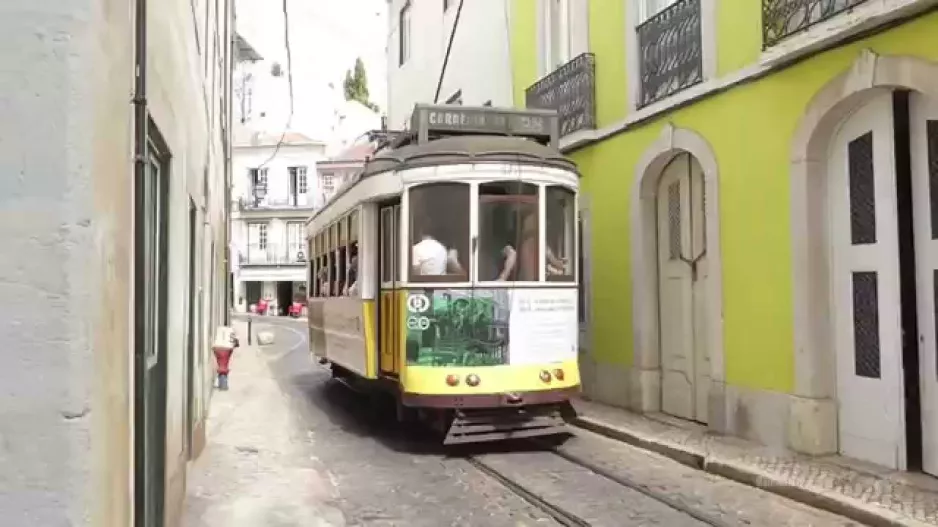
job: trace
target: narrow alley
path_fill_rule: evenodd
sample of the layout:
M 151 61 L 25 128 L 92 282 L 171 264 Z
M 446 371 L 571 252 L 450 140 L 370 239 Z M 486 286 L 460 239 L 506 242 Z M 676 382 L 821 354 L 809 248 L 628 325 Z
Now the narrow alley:
M 242 344 L 233 357 L 229 391 L 214 392 L 209 420 L 206 449 L 192 467 L 184 525 L 188 527 L 241 526 L 499 526 L 570 525 L 563 514 L 584 519 L 592 526 L 663 525 L 749 525 L 760 526 L 857 525 L 849 520 L 691 468 L 661 456 L 581 430 L 560 447 L 561 457 L 548 449 L 515 443 L 461 449 L 440 447 L 437 439 L 422 431 L 402 429 L 394 420 L 392 409 L 369 406 L 361 396 L 331 379 L 328 371 L 310 360 L 304 323 L 284 318 L 254 323 L 253 332 L 273 331 L 274 343 L 267 346 L 247 345 L 244 319 L 235 322 Z M 512 480 L 554 507 L 548 510 L 528 501 L 501 478 Z M 640 481 L 657 499 L 611 480 Z M 606 478 L 569 461 L 562 455 L 603 469 Z

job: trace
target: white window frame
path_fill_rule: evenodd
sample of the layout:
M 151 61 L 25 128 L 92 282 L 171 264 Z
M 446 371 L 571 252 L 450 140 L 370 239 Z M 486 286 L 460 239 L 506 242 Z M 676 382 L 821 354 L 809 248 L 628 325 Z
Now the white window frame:
M 398 15 L 398 29 L 399 33 L 398 44 L 398 66 L 401 67 L 405 65 L 411 57 L 413 45 L 412 38 L 412 5 L 410 0 L 407 0 L 401 8 Z
M 538 69 L 539 77 L 545 76 L 567 62 L 580 55 L 589 51 L 589 0 L 547 0 L 537 2 L 538 38 Z M 560 17 L 559 26 L 562 32 L 557 37 L 561 40 L 558 44 L 559 56 L 554 58 L 552 45 L 555 36 L 552 30 L 552 11 L 551 6 L 557 6 L 557 13 Z
M 297 194 L 308 194 L 308 183 L 307 166 L 298 166 L 294 168 L 297 175 Z

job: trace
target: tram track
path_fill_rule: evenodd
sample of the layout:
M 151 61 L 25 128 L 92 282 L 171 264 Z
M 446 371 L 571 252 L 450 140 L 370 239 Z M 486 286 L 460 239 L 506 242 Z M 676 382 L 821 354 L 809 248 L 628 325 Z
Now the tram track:
M 684 504 L 670 496 L 619 474 L 614 473 L 587 460 L 556 447 L 548 445 L 535 439 L 528 442 L 539 447 L 538 453 L 554 457 L 613 484 L 621 489 L 635 492 L 684 516 L 693 524 L 717 527 L 729 527 L 735 524 L 723 520 Z M 545 514 L 564 527 L 591 527 L 605 524 L 598 524 L 585 517 L 582 512 L 575 511 L 538 491 L 519 479 L 523 478 L 514 477 L 485 459 L 493 454 L 475 454 L 463 457 L 472 466 L 497 482 L 514 494 Z

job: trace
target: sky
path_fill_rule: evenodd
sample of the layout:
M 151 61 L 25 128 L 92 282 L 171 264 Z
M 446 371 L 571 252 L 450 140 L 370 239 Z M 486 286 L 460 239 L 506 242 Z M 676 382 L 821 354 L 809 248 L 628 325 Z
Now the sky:
M 342 81 L 347 70 L 353 67 L 356 57 L 361 57 L 365 64 L 371 99 L 383 109 L 387 98 L 385 53 L 387 29 L 387 0 L 288 0 L 290 47 L 293 77 L 294 113 L 299 115 L 297 121 L 304 123 L 301 131 L 319 139 L 327 139 L 328 131 L 333 122 L 335 108 L 342 99 Z M 287 58 L 284 34 L 283 2 L 279 0 L 236 0 L 236 29 L 265 59 L 278 61 L 286 68 Z

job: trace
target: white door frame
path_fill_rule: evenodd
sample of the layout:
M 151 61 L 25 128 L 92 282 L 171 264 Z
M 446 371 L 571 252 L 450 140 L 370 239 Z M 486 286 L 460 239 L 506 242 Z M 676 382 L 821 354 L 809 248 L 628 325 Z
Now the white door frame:
M 703 170 L 706 199 L 706 232 L 709 271 L 707 297 L 712 307 L 707 313 L 707 345 L 710 356 L 710 378 L 708 422 L 710 428 L 722 432 L 726 432 L 724 374 L 722 258 L 721 254 L 718 173 L 716 157 L 707 141 L 694 131 L 675 127 L 668 122 L 663 128 L 657 140 L 649 146 L 638 162 L 631 192 L 630 216 L 633 319 L 633 345 L 634 355 L 630 381 L 632 399 L 628 402 L 631 408 L 644 412 L 660 411 L 661 391 L 661 353 L 659 339 L 658 265 L 656 199 L 659 180 L 666 165 L 679 153 L 686 152 L 696 158 Z
M 795 389 L 790 406 L 789 430 L 790 446 L 794 450 L 814 455 L 838 453 L 836 386 L 836 362 L 833 351 L 833 327 L 829 264 L 831 255 L 828 229 L 816 227 L 827 225 L 827 158 L 831 140 L 839 124 L 853 111 L 883 89 L 905 88 L 938 99 L 938 64 L 910 56 L 879 56 L 869 50 L 862 50 L 850 69 L 825 84 L 809 103 L 793 137 L 790 162 L 791 222 L 795 356 Z

